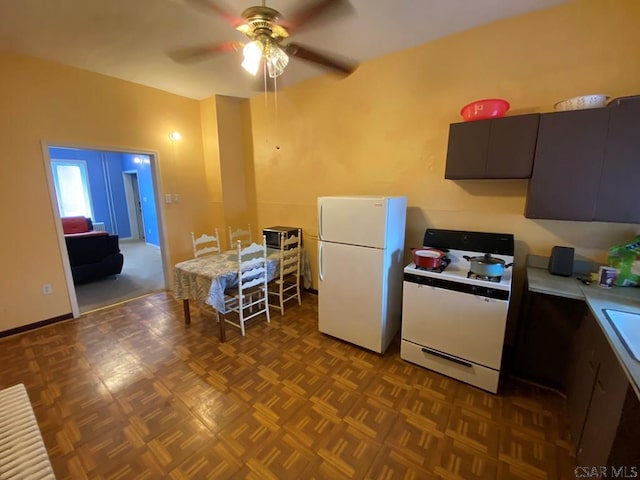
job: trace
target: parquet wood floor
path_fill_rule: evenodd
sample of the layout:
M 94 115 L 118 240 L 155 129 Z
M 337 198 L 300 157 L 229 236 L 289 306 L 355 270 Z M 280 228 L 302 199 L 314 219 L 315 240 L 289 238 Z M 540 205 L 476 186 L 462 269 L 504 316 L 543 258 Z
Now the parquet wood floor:
M 228 341 L 220 345 L 214 313 L 194 308 L 190 327 L 183 324 L 182 304 L 167 293 L 159 293 L 0 341 L 0 389 L 20 382 L 26 385 L 57 479 L 306 479 L 553 479 L 573 478 L 574 459 L 571 455 L 563 398 L 514 381 L 504 381 L 499 395 L 493 395 L 400 360 L 398 342 L 393 343 L 386 355 L 377 355 L 317 332 L 317 296 L 306 294 L 301 306 L 289 305 L 284 316 L 273 315 L 270 326 L 263 321 L 249 326 L 246 338 L 235 329 L 228 329 Z

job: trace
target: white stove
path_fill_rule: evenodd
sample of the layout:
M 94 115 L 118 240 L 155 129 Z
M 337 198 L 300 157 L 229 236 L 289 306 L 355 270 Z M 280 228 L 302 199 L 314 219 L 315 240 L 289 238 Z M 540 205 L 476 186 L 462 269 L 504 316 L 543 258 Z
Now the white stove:
M 442 270 L 425 270 L 412 263 L 404 268 L 401 358 L 494 393 L 497 392 L 509 300 L 511 295 L 513 254 L 514 244 L 513 235 L 476 232 L 429 229 L 425 232 L 424 247 L 432 247 L 446 252 L 448 265 Z M 501 277 L 485 278 L 475 278 L 471 271 L 471 258 L 484 256 L 486 253 L 505 262 Z

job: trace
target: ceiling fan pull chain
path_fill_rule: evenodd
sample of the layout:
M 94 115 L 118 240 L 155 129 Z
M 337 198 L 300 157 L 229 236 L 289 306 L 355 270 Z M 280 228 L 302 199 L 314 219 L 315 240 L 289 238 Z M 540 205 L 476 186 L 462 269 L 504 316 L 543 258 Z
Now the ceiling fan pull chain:
M 266 66 L 263 61 L 263 85 L 265 104 L 265 110 L 268 111 L 268 96 L 267 85 L 268 87 L 267 71 Z
M 278 116 L 278 96 L 277 81 L 277 77 L 273 79 L 274 81 L 274 100 L 275 122 L 275 132 L 274 136 L 275 138 L 276 148 L 279 149 L 278 142 L 279 135 Z

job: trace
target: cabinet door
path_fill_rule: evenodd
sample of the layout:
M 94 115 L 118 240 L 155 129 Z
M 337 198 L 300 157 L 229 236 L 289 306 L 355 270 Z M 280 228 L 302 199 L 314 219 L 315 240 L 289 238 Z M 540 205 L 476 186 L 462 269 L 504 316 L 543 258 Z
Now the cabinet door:
M 530 178 L 532 170 L 540 114 L 535 114 L 521 115 L 491 120 L 491 125 L 485 175 L 487 179 Z
M 570 353 L 572 344 L 584 313 L 584 301 L 531 292 L 526 293 L 523 305 L 526 310 L 518 327 L 519 331 L 519 339 L 516 354 L 516 369 L 519 374 L 534 381 L 560 390 L 565 391 L 571 362 Z
M 596 205 L 594 220 L 617 222 L 640 223 L 640 202 L 638 198 L 638 187 L 640 183 L 640 105 L 631 103 L 610 108 L 610 116 L 605 158 Z
M 591 314 L 587 313 L 582 320 L 575 339 L 570 360 L 571 365 L 567 381 L 567 401 L 571 435 L 573 442 L 579 445 L 597 377 L 599 362 L 596 356 L 596 352 L 597 326 L 596 321 Z
M 553 113 L 541 115 L 533 170 L 528 190 L 525 214 L 528 218 L 589 221 L 593 220 L 603 162 L 610 108 L 594 109 Z
M 622 366 L 603 335 L 602 331 L 597 331 L 598 337 L 595 344 L 597 349 L 596 354 L 600 359 L 598 373 L 581 439 L 577 451 L 576 457 L 578 465 L 606 465 L 615 439 L 623 409 L 626 395 L 630 385 Z
M 450 124 L 445 177 L 447 179 L 479 179 L 484 178 L 489 140 L 491 120 L 481 120 L 471 122 Z
M 621 465 L 636 466 L 640 465 L 640 432 L 638 428 L 640 424 L 640 401 L 633 388 L 628 388 L 622 413 L 615 439 L 610 452 L 608 462 L 609 465 Z

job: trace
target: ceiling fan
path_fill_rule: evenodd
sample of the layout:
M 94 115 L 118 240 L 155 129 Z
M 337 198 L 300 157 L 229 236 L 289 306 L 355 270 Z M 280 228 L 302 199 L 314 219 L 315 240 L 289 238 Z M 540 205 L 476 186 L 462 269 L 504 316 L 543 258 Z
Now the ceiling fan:
M 289 61 L 289 57 L 295 57 L 320 66 L 340 75 L 350 75 L 357 67 L 357 63 L 342 59 L 290 41 L 284 42 L 291 33 L 297 32 L 312 22 L 328 17 L 330 13 L 342 13 L 351 6 L 348 0 L 317 0 L 289 16 L 288 21 L 276 10 L 266 6 L 266 1 L 262 0 L 262 5 L 249 7 L 242 12 L 239 17 L 231 13 L 216 0 L 186 0 L 186 2 L 196 7 L 203 8 L 219 16 L 247 37 L 247 43 L 230 41 L 218 44 L 197 46 L 178 49 L 168 52 L 168 56 L 178 63 L 192 63 L 200 61 L 217 54 L 242 50 L 243 56 L 242 67 L 255 77 L 262 66 L 269 78 L 274 79 L 282 74 Z

